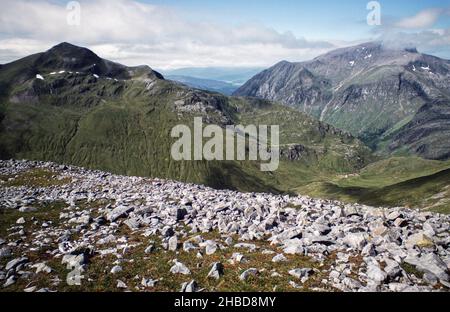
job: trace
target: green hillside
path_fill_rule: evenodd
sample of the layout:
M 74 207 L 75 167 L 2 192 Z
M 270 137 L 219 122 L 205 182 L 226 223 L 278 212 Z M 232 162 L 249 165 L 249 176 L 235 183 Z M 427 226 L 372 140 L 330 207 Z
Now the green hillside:
M 193 89 L 168 81 L 148 67 L 128 67 L 101 59 L 90 51 L 67 44 L 61 44 L 44 53 L 37 54 L 0 67 L 0 159 L 10 158 L 51 161 L 107 171 L 118 174 L 171 179 L 223 188 L 254 192 L 295 193 L 380 205 L 407 205 L 446 211 L 448 194 L 448 163 L 412 158 L 395 158 L 383 160 L 373 155 L 368 147 L 351 135 L 296 110 L 267 100 L 241 97 L 228 97 L 215 93 Z M 173 126 L 183 124 L 192 128 L 194 117 L 202 117 L 205 124 L 215 124 L 224 128 L 228 125 L 280 125 L 280 166 L 275 172 L 262 172 L 258 161 L 174 161 L 171 156 L 171 148 L 175 140 L 170 134 Z
M 450 162 L 431 161 L 413 157 L 387 159 L 369 165 L 361 170 L 357 174 L 333 177 L 327 181 L 321 181 L 297 188 L 296 191 L 314 196 L 379 206 L 404 206 L 415 208 L 428 209 L 444 213 L 450 213 Z
M 5 95 L 1 102 L 0 157 L 53 161 L 109 171 L 120 174 L 166 178 L 205 184 L 219 188 L 229 188 L 247 191 L 266 191 L 281 192 L 303 183 L 311 181 L 313 175 L 332 172 L 352 172 L 370 161 L 370 152 L 356 139 L 294 110 L 265 101 L 226 97 L 222 95 L 188 88 L 163 79 L 159 74 L 146 67 L 130 68 L 100 59 L 94 53 L 63 43 L 46 52 L 4 66 L 0 70 L 1 94 Z M 184 124 L 192 126 L 193 117 L 203 117 L 205 123 L 217 124 L 223 127 L 231 124 L 255 124 L 280 125 L 282 149 L 292 144 L 304 146 L 308 151 L 308 157 L 300 157 L 293 161 L 285 158 L 278 173 L 261 173 L 258 162 L 174 161 L 169 153 L 175 140 L 170 137 L 171 130 L 175 125 Z M 291 176 L 291 172 L 298 172 L 298 176 Z M 92 61 L 102 65 L 92 66 Z M 70 63 L 73 58 L 77 64 Z M 78 56 L 85 55 L 84 60 Z

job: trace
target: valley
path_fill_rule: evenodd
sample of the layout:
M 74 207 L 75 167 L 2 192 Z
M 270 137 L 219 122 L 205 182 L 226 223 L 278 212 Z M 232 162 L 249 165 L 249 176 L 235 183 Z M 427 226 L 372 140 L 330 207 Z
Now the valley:
M 405 154 L 399 157 L 374 154 L 366 145 L 351 134 L 324 123 L 294 108 L 265 100 L 249 97 L 228 97 L 217 93 L 193 89 L 167 80 L 149 67 L 143 66 L 131 68 L 102 59 L 87 49 L 63 43 L 45 52 L 0 67 L 1 104 L 0 156 L 4 159 L 10 158 L 53 161 L 107 171 L 111 173 L 170 179 L 207 185 L 219 189 L 223 188 L 249 192 L 256 191 L 308 195 L 383 206 L 406 206 L 448 212 L 447 192 L 449 183 L 445 178 L 448 162 L 435 160 L 422 160 Z M 241 161 L 173 161 L 170 156 L 170 148 L 174 141 L 170 136 L 170 129 L 177 124 L 191 125 L 194 116 L 202 117 L 207 124 L 230 125 L 245 124 L 280 125 L 280 165 L 278 171 L 267 173 L 259 171 L 259 162 Z M 444 103 L 438 112 L 435 105 L 429 108 L 442 115 L 433 115 L 424 112 L 414 118 L 426 118 L 440 129 L 447 119 L 440 112 L 447 108 Z M 398 133 L 421 127 L 422 123 L 415 127 L 401 127 L 382 136 L 404 140 Z M 425 134 L 421 137 L 413 136 L 420 142 L 434 142 Z M 438 138 L 442 150 L 446 151 L 446 141 Z

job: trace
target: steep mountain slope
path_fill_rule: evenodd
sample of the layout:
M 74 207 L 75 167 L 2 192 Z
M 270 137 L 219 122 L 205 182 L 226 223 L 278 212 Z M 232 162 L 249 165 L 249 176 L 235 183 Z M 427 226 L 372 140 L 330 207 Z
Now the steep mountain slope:
M 450 159 L 450 100 L 435 100 L 422 106 L 412 120 L 396 131 L 391 133 L 382 140 L 390 144 L 386 147 L 389 153 L 396 152 L 401 153 L 405 151 L 412 153 L 418 154 L 430 159 Z
M 119 174 L 159 177 L 206 184 L 219 188 L 230 188 L 248 191 L 285 191 L 321 171 L 351 172 L 367 163 L 371 157 L 367 148 L 357 139 L 296 111 L 264 101 L 229 98 L 218 94 L 191 89 L 164 79 L 160 74 L 147 67 L 128 67 L 103 60 L 89 50 L 62 43 L 44 53 L 34 55 L 6 65 L 0 69 L 0 93 L 2 97 L 0 105 L 0 157 L 47 160 L 104 170 Z M 270 116 L 264 122 L 289 126 L 281 139 L 283 159 L 279 173 L 261 173 L 257 162 L 175 161 L 170 156 L 171 146 L 175 140 L 170 137 L 171 127 L 181 124 L 192 125 L 194 116 L 202 116 L 205 123 L 212 123 L 224 126 L 246 121 L 253 124 L 255 115 Z M 300 174 L 296 177 L 286 178 L 294 171 L 308 173 L 307 177 Z
M 336 127 L 348 131 L 376 149 L 380 141 L 389 134 L 404 126 L 414 118 L 424 105 L 433 106 L 438 99 L 442 103 L 450 99 L 450 62 L 428 55 L 418 53 L 415 49 L 395 50 L 385 46 L 381 43 L 367 43 L 358 46 L 336 50 L 308 62 L 296 63 L 282 62 L 257 75 L 236 91 L 235 95 L 256 97 L 279 101 L 286 105 L 294 107 Z M 439 148 L 434 142 L 427 142 L 429 153 L 425 152 L 412 146 L 406 149 L 422 156 L 439 159 L 447 156 L 435 150 Z M 439 138 L 448 140 L 447 133 L 443 133 Z

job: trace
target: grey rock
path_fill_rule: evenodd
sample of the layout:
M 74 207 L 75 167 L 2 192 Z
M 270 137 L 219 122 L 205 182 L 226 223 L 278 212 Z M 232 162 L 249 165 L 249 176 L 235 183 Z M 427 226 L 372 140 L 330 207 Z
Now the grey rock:
M 282 247 L 285 254 L 304 254 L 304 248 L 303 243 L 300 239 L 297 238 L 293 239 L 285 240 Z
M 177 250 L 178 248 L 178 240 L 177 236 L 174 236 L 170 237 L 170 238 L 168 242 L 168 249 L 169 251 L 173 251 L 173 252 Z
M 288 260 L 287 259 L 283 254 L 279 254 L 277 255 L 272 258 L 272 262 L 276 263 L 280 262 L 284 262 Z
M 153 245 L 149 245 L 144 251 L 145 254 L 149 254 L 155 251 L 155 246 Z
M 250 276 L 257 276 L 259 274 L 259 270 L 255 268 L 251 268 L 246 270 L 240 275 L 239 279 L 242 281 L 247 281 Z
M 439 281 L 437 277 L 433 274 L 429 272 L 426 272 L 423 276 L 423 281 L 427 282 L 425 283 L 432 285 L 430 286 L 435 286 Z
M 28 262 L 28 258 L 27 257 L 23 257 L 21 258 L 17 258 L 10 261 L 6 264 L 5 269 L 7 271 L 14 269 L 20 265 L 24 264 Z
M 19 208 L 19 212 L 25 213 L 36 212 L 38 209 L 34 207 L 30 207 L 26 206 L 25 207 L 21 207 Z
M 368 265 L 367 271 L 367 275 L 368 279 L 378 285 L 386 281 L 387 277 L 388 277 L 387 273 L 382 270 L 377 264 L 372 263 Z
M 35 292 L 37 288 L 36 286 L 32 286 L 32 287 L 25 288 L 24 291 L 24 292 L 28 293 Z
M 428 237 L 432 237 L 436 234 L 436 230 L 433 225 L 429 222 L 425 222 L 423 225 L 423 230 L 426 236 L 427 235 Z
M 0 248 L 0 259 L 3 258 L 11 256 L 12 253 L 10 248 L 8 247 L 4 247 Z
M 387 266 L 383 269 L 391 280 L 398 276 L 401 276 L 402 272 L 402 270 L 400 266 L 397 262 L 393 261 L 389 261 L 388 263 L 387 261 Z
M 363 249 L 362 248 L 361 255 L 365 256 L 369 256 L 373 257 L 376 256 L 377 253 L 375 248 L 373 244 L 372 243 L 368 243 Z
M 170 237 L 174 235 L 175 233 L 173 229 L 172 228 L 172 227 L 167 226 L 165 227 L 161 230 L 161 235 L 164 237 Z
M 15 284 L 16 280 L 16 277 L 14 276 L 10 276 L 4 284 L 3 287 L 6 288 L 14 284 Z
M 362 250 L 367 243 L 368 237 L 369 236 L 365 233 L 349 233 L 344 239 L 344 243 L 345 243 L 349 246 L 357 250 Z
M 225 240 L 225 244 L 229 246 L 231 246 L 233 243 L 233 239 L 231 237 L 227 237 Z
M 398 218 L 394 221 L 394 225 L 398 227 L 404 227 L 408 225 L 408 221 L 402 218 Z
M 176 263 L 170 268 L 170 272 L 173 274 L 191 275 L 191 272 L 188 267 L 183 264 L 183 263 L 177 261 L 173 262 Z
M 120 218 L 124 217 L 130 212 L 134 210 L 134 208 L 133 207 L 119 206 L 114 209 L 106 215 L 106 219 L 111 222 L 114 222 Z
M 361 283 L 359 281 L 349 277 L 345 277 L 342 281 L 342 284 L 352 290 L 358 290 L 362 288 L 363 287 Z
M 257 246 L 255 244 L 245 243 L 239 243 L 234 245 L 234 248 L 238 248 L 238 249 L 242 248 L 243 249 L 247 249 L 251 252 L 253 252 L 257 250 Z
M 70 286 L 81 286 L 81 282 L 83 278 L 84 280 L 84 276 L 82 275 L 83 271 L 81 268 L 75 268 L 74 270 L 68 273 L 66 279 L 66 283 Z
M 245 262 L 245 258 L 243 254 L 239 253 L 233 253 L 231 258 L 231 262 L 234 263 L 240 263 Z
M 128 226 L 132 231 L 137 230 L 140 228 L 141 224 L 141 222 L 140 218 L 136 217 L 132 217 L 134 218 L 128 218 L 125 222 L 124 220 L 124 224 Z
M 207 255 L 211 255 L 215 253 L 216 252 L 218 247 L 216 242 L 212 241 L 209 241 L 205 242 L 205 252 Z
M 122 280 L 117 280 L 117 284 L 116 287 L 120 289 L 124 289 L 128 288 L 128 287 L 125 282 L 121 281 Z
M 194 280 L 190 281 L 192 282 L 187 283 L 183 283 L 181 288 L 181 292 L 192 293 L 197 292 L 198 290 L 198 285 L 196 281 Z
M 141 284 L 143 287 L 150 288 L 154 288 L 158 282 L 158 280 L 149 279 L 145 278 L 143 278 L 141 282 Z
M 184 208 L 177 208 L 175 214 L 177 222 L 178 221 L 179 221 L 183 220 L 188 213 L 186 209 Z
M 52 270 L 49 266 L 44 263 L 39 263 L 32 266 L 32 267 L 36 268 L 36 274 L 38 274 L 42 272 L 48 274 L 52 272 Z
M 224 271 L 224 268 L 222 264 L 218 262 L 215 263 L 214 262 L 211 268 L 210 272 L 209 272 L 207 277 L 211 278 L 220 279 L 220 277 L 224 274 L 223 269 Z
M 111 270 L 110 273 L 115 274 L 119 273 L 123 271 L 122 267 L 118 265 L 114 266 Z
M 405 246 L 408 248 L 412 248 L 416 246 L 421 247 L 430 247 L 434 245 L 434 243 L 431 238 L 427 236 L 424 232 L 418 232 L 420 233 L 415 233 L 409 236 L 405 242 Z
M 187 241 L 183 243 L 183 251 L 188 252 L 193 251 L 191 250 L 195 250 L 198 248 L 191 242 Z
M 435 275 L 439 279 L 449 283 L 449 276 L 447 272 L 447 267 L 445 263 L 436 255 L 432 253 L 428 253 L 420 257 L 406 257 L 405 262 L 414 266 L 419 270 L 425 273 L 431 273 Z
M 298 279 L 302 279 L 302 278 L 311 276 L 314 272 L 311 268 L 299 268 L 291 270 L 288 273 L 292 276 Z
M 83 265 L 86 264 L 87 260 L 86 256 L 83 254 L 76 255 L 70 254 L 66 255 L 64 255 L 62 259 L 62 264 L 67 264 L 67 269 L 71 270 L 74 269 L 78 268 Z
M 393 221 L 397 219 L 402 217 L 402 214 L 398 211 L 393 211 L 387 215 L 386 218 L 388 220 Z

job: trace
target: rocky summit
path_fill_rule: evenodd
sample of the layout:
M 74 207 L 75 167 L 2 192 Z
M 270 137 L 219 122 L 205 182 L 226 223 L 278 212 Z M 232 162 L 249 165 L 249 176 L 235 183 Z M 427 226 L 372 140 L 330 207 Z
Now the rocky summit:
M 357 292 L 372 291 L 398 292 L 411 291 L 448 291 L 450 286 L 450 216 L 403 208 L 385 209 L 306 197 L 216 190 L 203 186 L 156 179 L 122 176 L 52 163 L 8 160 L 0 162 L 0 282 L 3 291 L 156 291 L 353 291 Z

